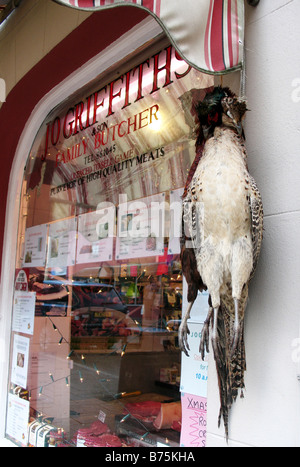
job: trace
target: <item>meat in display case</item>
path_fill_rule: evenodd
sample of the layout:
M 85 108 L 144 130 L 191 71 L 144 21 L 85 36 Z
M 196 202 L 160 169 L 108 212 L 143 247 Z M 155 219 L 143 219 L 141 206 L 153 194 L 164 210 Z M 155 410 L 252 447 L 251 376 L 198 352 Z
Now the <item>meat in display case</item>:
M 181 425 L 181 403 L 154 393 L 133 396 L 129 399 L 137 402 L 129 402 L 121 406 L 117 400 L 100 404 L 94 401 L 94 411 L 93 422 L 82 424 L 73 434 L 72 438 L 68 437 L 64 430 L 54 426 L 53 419 L 44 417 L 32 411 L 32 416 L 28 425 L 28 442 L 30 447 L 146 447 L 167 446 L 174 447 L 179 446 Z M 80 413 L 73 411 L 73 418 L 80 417 Z

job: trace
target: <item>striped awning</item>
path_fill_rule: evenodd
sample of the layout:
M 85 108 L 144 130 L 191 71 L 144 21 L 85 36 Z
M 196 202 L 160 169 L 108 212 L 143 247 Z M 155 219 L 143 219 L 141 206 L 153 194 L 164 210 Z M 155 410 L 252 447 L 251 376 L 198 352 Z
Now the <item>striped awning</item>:
M 237 69 L 242 68 L 243 60 L 244 34 L 244 0 L 54 0 L 63 5 L 87 11 L 98 11 L 102 9 L 128 5 L 141 8 L 151 13 L 160 24 L 181 56 L 191 65 L 201 71 L 213 74 L 222 74 Z

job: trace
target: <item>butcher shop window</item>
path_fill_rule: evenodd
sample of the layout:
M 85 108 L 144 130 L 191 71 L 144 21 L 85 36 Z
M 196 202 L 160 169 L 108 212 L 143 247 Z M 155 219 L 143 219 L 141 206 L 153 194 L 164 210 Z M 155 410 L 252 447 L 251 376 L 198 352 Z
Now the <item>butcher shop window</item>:
M 19 222 L 12 328 L 6 435 L 20 446 L 133 446 L 180 445 L 181 419 L 180 385 L 181 355 L 178 346 L 178 328 L 181 320 L 184 297 L 180 258 L 181 198 L 187 175 L 195 155 L 193 104 L 203 97 L 213 79 L 190 68 L 178 55 L 171 45 L 159 49 L 155 46 L 112 68 L 52 110 L 42 124 L 29 152 L 24 175 Z

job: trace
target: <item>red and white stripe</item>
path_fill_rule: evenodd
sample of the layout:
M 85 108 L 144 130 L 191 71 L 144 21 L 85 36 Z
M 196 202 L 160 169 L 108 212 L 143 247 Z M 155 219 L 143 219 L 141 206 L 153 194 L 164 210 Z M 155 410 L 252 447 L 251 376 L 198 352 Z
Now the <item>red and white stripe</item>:
M 197 63 L 193 62 L 194 66 L 205 71 L 212 73 L 221 73 L 242 65 L 243 50 L 244 18 L 244 0 L 202 0 L 204 4 L 198 0 L 84 0 L 55 0 L 62 4 L 85 10 L 98 10 L 102 7 L 117 6 L 121 6 L 125 4 L 131 4 L 148 10 L 160 19 L 165 28 L 169 33 L 168 24 L 168 18 L 171 18 L 173 31 L 177 13 L 178 19 L 178 29 L 185 43 L 185 50 L 188 39 L 196 36 L 198 31 L 192 31 L 188 19 L 184 21 L 184 15 L 185 9 L 195 9 L 195 14 L 204 19 L 201 45 L 191 39 L 189 46 L 197 55 Z M 180 38 L 173 37 L 175 43 L 180 53 Z M 186 28 L 186 34 L 183 34 L 182 27 L 183 23 Z M 193 28 L 199 28 L 198 25 Z
M 242 54 L 243 40 L 241 32 L 241 25 L 243 25 L 244 14 L 243 7 L 240 0 L 210 0 L 210 5 L 205 34 L 205 61 L 208 70 L 218 72 L 235 67 L 242 61 Z
M 121 4 L 128 3 L 135 4 L 139 6 L 143 7 L 151 11 L 159 17 L 160 12 L 160 8 L 161 0 L 63 0 L 59 3 L 82 9 L 86 9 L 91 10 L 91 9 L 118 4 L 123 5 Z

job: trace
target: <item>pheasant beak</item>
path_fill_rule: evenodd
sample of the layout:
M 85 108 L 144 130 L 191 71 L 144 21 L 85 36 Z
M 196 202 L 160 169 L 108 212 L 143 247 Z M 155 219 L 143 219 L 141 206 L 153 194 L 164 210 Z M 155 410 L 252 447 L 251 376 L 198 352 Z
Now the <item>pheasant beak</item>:
M 209 131 L 210 127 L 203 127 L 203 134 L 205 139 L 207 139 L 209 134 Z
M 234 119 L 233 121 L 234 125 L 237 131 L 240 136 L 242 135 L 243 129 L 241 122 L 236 122 Z

